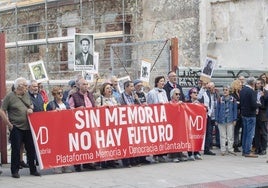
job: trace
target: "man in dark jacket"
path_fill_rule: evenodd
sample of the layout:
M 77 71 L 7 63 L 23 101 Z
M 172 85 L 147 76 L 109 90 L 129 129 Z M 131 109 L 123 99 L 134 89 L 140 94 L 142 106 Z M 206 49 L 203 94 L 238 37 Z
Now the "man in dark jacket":
M 252 153 L 250 153 L 256 125 L 256 110 L 258 106 L 257 103 L 257 96 L 255 90 L 254 92 L 256 80 L 254 77 L 249 77 L 247 80 L 247 84 L 242 89 L 240 92 L 241 116 L 242 114 L 243 127 L 242 144 L 243 156 L 248 157 L 258 157 L 258 156 Z
M 180 98 L 179 100 L 184 102 L 185 100 L 185 96 L 184 96 L 182 88 L 177 82 L 178 77 L 177 76 L 175 72 L 174 71 L 170 71 L 168 74 L 168 81 L 165 85 L 163 89 L 166 91 L 167 97 L 169 101 L 171 100 L 170 95 L 170 91 L 175 88 L 177 88 L 180 90 L 181 96 L 180 94 Z
M 32 80 L 29 87 L 29 90 L 28 90 L 31 101 L 33 105 L 33 112 L 39 112 L 44 111 L 44 100 L 42 96 L 39 91 L 39 86 L 37 81 L 36 80 Z M 21 155 L 21 160 L 20 165 L 23 167 L 28 167 L 26 166 L 25 165 L 22 157 L 22 153 Z M 39 165 L 39 163 L 36 156 L 35 157 L 35 161 L 37 166 Z M 21 150 L 21 152 L 23 151 L 23 147 Z
M 38 87 L 38 82 L 36 80 L 32 80 L 29 87 L 29 95 L 33 105 L 34 106 L 33 111 L 36 112 L 44 111 L 44 101 L 42 96 L 39 92 Z
M 266 113 L 266 107 L 267 109 L 265 102 L 265 95 L 267 95 L 267 91 L 266 93 L 263 88 L 265 83 L 264 79 L 258 78 L 256 84 L 257 100 L 258 106 L 256 118 L 256 126 L 254 140 L 256 151 L 255 149 L 255 154 L 264 155 L 266 155 L 267 141 L 267 122 L 268 120 L 265 113 Z

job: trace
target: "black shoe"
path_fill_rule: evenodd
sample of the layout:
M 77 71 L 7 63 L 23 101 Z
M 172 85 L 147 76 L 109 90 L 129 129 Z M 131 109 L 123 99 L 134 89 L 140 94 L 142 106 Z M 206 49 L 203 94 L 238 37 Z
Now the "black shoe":
M 91 163 L 89 164 L 83 164 L 83 168 L 89 170 L 96 170 L 97 169 L 95 165 Z
M 260 152 L 260 150 L 256 149 L 254 152 L 254 154 L 258 155 Z
M 261 155 L 266 155 L 266 150 L 262 150 L 262 151 L 257 154 Z
M 139 162 L 142 164 L 150 164 L 151 162 L 145 159 L 143 159 Z
M 113 161 L 108 161 L 106 165 L 108 168 L 117 168 L 117 164 Z
M 209 150 L 208 151 L 204 151 L 204 155 L 216 155 L 216 154 Z
M 17 173 L 13 173 L 12 176 L 14 178 L 20 178 L 20 175 Z
M 30 175 L 37 176 L 41 176 L 41 174 L 39 172 L 35 171 L 36 172 L 31 172 Z
M 25 161 L 20 161 L 20 169 L 25 168 L 29 168 L 29 165 L 24 162 Z
M 240 148 L 234 148 L 234 152 L 240 152 L 242 151 L 238 149 Z
M 75 164 L 75 171 L 77 172 L 81 172 L 82 170 L 80 165 L 76 166 Z

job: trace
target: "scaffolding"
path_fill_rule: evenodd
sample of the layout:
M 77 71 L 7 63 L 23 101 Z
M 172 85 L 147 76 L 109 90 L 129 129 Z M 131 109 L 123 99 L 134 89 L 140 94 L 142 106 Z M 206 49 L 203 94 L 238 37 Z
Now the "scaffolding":
M 0 2 L 0 31 L 5 32 L 6 36 L 7 70 L 7 80 L 14 80 L 16 77 L 21 76 L 31 79 L 30 71 L 28 69 L 28 63 L 37 61 L 41 59 L 44 61 L 48 74 L 49 80 L 55 80 L 70 79 L 79 74 L 71 69 L 69 65 L 73 63 L 72 50 L 74 43 L 73 35 L 76 33 L 87 33 L 94 34 L 95 38 L 95 51 L 99 51 L 100 55 L 99 64 L 103 66 L 99 67 L 99 71 L 106 70 L 107 75 L 107 68 L 110 64 L 110 44 L 117 43 L 132 42 L 137 40 L 137 25 L 139 9 L 138 0 L 45 0 L 21 0 L 15 1 L 5 0 Z M 105 4 L 109 4 L 111 9 L 109 12 L 102 7 Z M 8 74 L 10 71 L 14 74 Z

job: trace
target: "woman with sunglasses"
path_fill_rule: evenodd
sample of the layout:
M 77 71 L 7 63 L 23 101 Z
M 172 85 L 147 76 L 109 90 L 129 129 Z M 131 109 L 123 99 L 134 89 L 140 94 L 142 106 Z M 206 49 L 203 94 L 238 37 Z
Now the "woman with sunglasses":
M 230 87 L 228 86 L 224 86 L 223 89 L 223 96 L 219 98 L 218 103 L 217 101 L 216 116 L 216 123 L 214 124 L 218 125 L 219 130 L 220 134 L 220 143 L 221 155 L 223 156 L 229 153 L 235 155 L 233 144 L 234 142 L 234 126 L 236 125 L 237 117 L 237 103 L 236 99 L 232 96 L 230 94 Z M 226 139 L 227 141 L 227 149 L 226 146 Z
M 61 87 L 55 86 L 52 90 L 52 94 L 54 98 L 54 100 L 50 101 L 47 106 L 46 109 L 46 111 L 58 111 L 63 110 L 70 109 L 68 102 L 64 101 L 63 100 L 63 89 Z M 56 174 L 67 173 L 71 173 L 72 171 L 70 167 L 68 166 L 62 166 L 64 167 L 54 168 L 54 173 Z
M 175 88 L 170 91 L 170 95 L 171 101 L 169 102 L 174 103 L 180 103 L 184 102 L 180 100 L 181 93 L 179 89 L 177 88 Z
M 180 100 L 181 92 L 182 91 L 178 88 L 175 88 L 170 91 L 170 103 L 176 104 L 180 104 L 184 102 Z M 179 152 L 175 153 L 171 153 L 167 155 L 169 156 L 167 157 L 172 158 L 173 163 L 174 162 L 187 161 L 187 156 L 182 153 L 184 152 Z
M 49 102 L 46 108 L 47 111 L 56 110 L 61 110 L 70 109 L 70 107 L 68 103 L 68 102 L 62 100 L 63 96 L 63 89 L 61 87 L 55 86 L 57 87 L 53 87 L 52 91 L 52 95 L 54 98 L 54 100 Z

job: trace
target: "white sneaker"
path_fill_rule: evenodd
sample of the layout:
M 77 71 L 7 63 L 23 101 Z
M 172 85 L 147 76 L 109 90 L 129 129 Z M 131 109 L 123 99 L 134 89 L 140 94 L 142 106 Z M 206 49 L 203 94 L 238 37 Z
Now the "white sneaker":
M 169 162 L 174 161 L 172 159 L 167 156 L 163 156 L 163 157 L 165 160 L 165 162 Z
M 238 155 L 233 151 L 229 151 L 227 152 L 233 155 L 236 156 Z
M 164 157 L 165 156 L 160 156 L 159 155 L 158 160 L 161 164 L 162 161 L 162 163 L 167 161 L 166 160 Z
M 54 168 L 54 173 L 57 174 L 62 174 L 62 168 L 60 167 L 56 168 Z
M 202 158 L 200 154 L 197 154 L 193 157 L 197 160 L 202 160 Z
M 146 159 L 148 161 L 151 163 L 156 163 L 156 159 L 155 161 L 154 156 L 150 155 L 151 156 L 147 156 Z
M 175 158 L 174 157 L 173 162 L 177 163 L 181 161 L 177 158 Z
M 194 155 L 192 155 L 188 157 L 188 160 L 191 161 L 195 161 L 195 159 Z
M 67 167 L 62 167 L 62 173 L 72 173 L 73 171 L 69 168 L 71 167 L 65 166 Z

